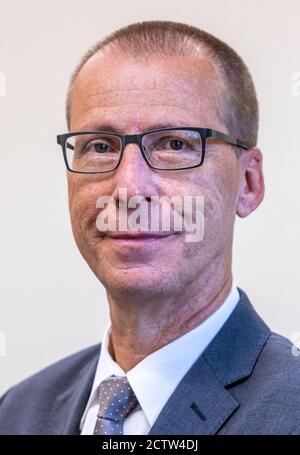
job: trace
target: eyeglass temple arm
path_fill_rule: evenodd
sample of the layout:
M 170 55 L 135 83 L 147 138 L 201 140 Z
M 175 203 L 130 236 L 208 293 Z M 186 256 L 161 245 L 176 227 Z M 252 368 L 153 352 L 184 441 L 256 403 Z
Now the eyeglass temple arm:
M 72 150 L 74 150 L 74 147 L 72 145 L 67 142 L 66 143 L 66 147 Z M 60 137 L 58 134 L 57 139 L 57 143 L 60 145 L 62 145 L 61 135 Z
M 238 147 L 247 150 L 249 149 L 249 146 L 244 142 L 233 136 L 220 132 L 211 129 L 207 129 L 207 132 L 206 137 L 214 137 L 221 140 Z

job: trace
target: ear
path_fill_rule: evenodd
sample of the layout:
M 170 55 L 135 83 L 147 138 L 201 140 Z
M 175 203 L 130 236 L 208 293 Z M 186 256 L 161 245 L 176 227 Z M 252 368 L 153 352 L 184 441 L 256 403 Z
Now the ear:
M 239 189 L 236 206 L 236 214 L 242 218 L 248 216 L 251 212 L 257 208 L 263 199 L 265 190 L 262 164 L 263 158 L 262 153 L 259 148 L 254 147 L 244 152 L 239 156 L 240 176 L 240 180 Z

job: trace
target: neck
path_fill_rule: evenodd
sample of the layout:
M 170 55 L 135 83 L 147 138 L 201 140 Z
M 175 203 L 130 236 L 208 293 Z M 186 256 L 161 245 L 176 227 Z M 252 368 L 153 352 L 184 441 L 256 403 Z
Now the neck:
M 205 320 L 222 305 L 229 294 L 232 286 L 232 276 L 231 267 L 225 267 L 223 272 L 215 275 L 211 273 L 203 273 L 203 279 L 191 286 L 187 286 L 187 290 L 179 295 L 164 296 L 160 298 L 145 300 L 145 298 L 128 299 L 124 296 L 117 296 L 107 292 L 110 310 L 111 326 L 111 333 L 109 343 L 109 350 L 113 358 L 126 373 L 147 356 L 193 329 Z

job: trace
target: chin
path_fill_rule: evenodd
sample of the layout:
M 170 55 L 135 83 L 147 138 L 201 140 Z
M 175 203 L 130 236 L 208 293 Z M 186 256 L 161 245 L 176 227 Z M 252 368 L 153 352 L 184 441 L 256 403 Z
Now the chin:
M 149 299 L 149 297 L 161 295 L 165 287 L 165 283 L 162 280 L 161 274 L 152 271 L 142 270 L 145 267 L 134 267 L 121 270 L 116 270 L 112 273 L 103 274 L 102 270 L 101 276 L 97 275 L 109 294 L 113 294 L 115 293 L 127 296 L 138 296 L 141 298 L 145 298 Z

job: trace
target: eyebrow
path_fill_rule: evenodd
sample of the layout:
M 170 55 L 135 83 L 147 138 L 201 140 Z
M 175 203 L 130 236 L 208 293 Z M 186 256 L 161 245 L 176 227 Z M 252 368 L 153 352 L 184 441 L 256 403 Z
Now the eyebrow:
M 80 130 L 85 131 L 104 131 L 117 133 L 121 133 L 121 129 L 116 127 L 111 123 L 97 123 L 96 125 L 84 127 L 85 128 Z M 164 128 L 178 127 L 183 126 L 188 126 L 189 122 L 185 123 L 181 121 L 181 122 L 176 121 L 170 122 L 165 122 L 167 121 L 163 122 L 159 122 L 153 123 L 148 128 L 140 132 L 146 132 Z

